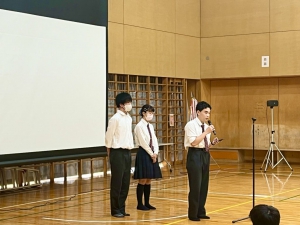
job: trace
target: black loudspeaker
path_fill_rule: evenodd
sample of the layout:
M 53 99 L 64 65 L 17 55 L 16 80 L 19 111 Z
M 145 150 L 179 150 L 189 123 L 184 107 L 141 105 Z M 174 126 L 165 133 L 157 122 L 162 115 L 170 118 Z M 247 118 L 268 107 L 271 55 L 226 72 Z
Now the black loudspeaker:
M 270 107 L 278 106 L 278 100 L 268 100 L 267 102 L 267 106 Z

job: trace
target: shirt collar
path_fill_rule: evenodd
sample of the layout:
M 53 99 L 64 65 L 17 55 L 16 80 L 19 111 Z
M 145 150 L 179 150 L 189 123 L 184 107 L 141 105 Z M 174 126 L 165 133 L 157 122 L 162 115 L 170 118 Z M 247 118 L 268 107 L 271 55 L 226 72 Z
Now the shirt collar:
M 197 116 L 195 119 L 197 123 L 199 126 L 204 125 L 202 123 L 198 118 Z M 204 124 L 205 126 L 205 123 Z
M 149 124 L 146 120 L 142 118 L 141 120 L 144 125 L 147 126 Z
M 117 112 L 118 113 L 122 115 L 123 116 L 129 115 L 127 114 L 129 113 L 126 114 L 122 111 L 118 109 Z

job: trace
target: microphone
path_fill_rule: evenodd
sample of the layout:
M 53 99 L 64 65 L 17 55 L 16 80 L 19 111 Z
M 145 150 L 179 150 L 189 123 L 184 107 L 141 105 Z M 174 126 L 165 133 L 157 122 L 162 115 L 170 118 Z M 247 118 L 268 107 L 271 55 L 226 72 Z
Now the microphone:
M 211 125 L 212 125 L 212 124 L 210 120 L 208 120 L 208 124 Z M 214 135 L 216 135 L 216 131 L 214 129 L 213 131 Z

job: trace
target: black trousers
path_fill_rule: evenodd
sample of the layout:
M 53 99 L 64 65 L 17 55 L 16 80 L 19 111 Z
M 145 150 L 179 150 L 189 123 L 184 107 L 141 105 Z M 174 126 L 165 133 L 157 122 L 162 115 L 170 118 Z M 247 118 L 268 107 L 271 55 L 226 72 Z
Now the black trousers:
M 188 218 L 196 218 L 200 216 L 206 215 L 205 205 L 207 197 L 209 181 L 209 174 L 210 154 L 203 149 L 197 148 L 192 148 L 190 147 L 188 151 L 186 168 L 188 172 L 188 175 L 190 191 L 188 197 L 189 206 L 188 211 Z
M 119 213 L 125 214 L 125 202 L 127 198 L 129 189 L 131 172 L 131 151 L 127 149 L 111 149 L 110 153 L 111 175 L 110 197 L 111 209 L 111 215 Z

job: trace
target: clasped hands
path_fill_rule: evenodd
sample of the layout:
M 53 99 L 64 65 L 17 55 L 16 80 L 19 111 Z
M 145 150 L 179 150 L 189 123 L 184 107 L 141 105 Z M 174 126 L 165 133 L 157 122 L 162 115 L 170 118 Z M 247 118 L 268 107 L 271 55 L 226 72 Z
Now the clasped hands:
M 156 163 L 158 155 L 157 154 L 154 154 L 151 156 L 153 163 Z

